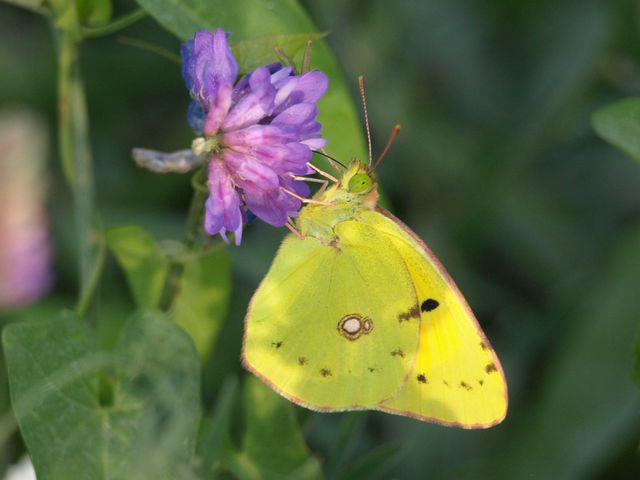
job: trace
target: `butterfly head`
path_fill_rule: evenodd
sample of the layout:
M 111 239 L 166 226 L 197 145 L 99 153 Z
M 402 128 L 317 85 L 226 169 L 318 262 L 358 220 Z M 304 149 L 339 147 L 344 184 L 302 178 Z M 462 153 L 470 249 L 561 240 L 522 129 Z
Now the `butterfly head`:
M 361 194 L 365 195 L 375 188 L 375 181 L 372 174 L 368 172 L 361 163 L 355 160 L 344 174 L 341 184 L 349 193 L 358 195 Z
M 371 208 L 374 208 L 379 197 L 376 180 L 374 174 L 365 165 L 354 159 L 344 173 L 338 187 L 342 194 L 341 196 L 348 201 L 356 203 L 361 203 Z

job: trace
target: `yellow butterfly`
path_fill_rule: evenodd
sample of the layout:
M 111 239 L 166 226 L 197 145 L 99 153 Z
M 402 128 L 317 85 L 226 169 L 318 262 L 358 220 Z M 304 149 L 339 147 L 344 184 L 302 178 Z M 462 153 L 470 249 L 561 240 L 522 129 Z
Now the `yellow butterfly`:
M 376 205 L 378 194 L 372 168 L 353 160 L 338 182 L 315 195 L 314 202 L 301 209 L 296 225 L 300 233 L 286 237 L 269 271 L 251 300 L 246 317 L 242 356 L 244 366 L 276 391 L 296 404 L 323 412 L 370 409 L 412 417 L 421 420 L 465 428 L 487 428 L 502 421 L 507 411 L 507 385 L 497 357 L 456 285 L 428 247 L 402 222 Z

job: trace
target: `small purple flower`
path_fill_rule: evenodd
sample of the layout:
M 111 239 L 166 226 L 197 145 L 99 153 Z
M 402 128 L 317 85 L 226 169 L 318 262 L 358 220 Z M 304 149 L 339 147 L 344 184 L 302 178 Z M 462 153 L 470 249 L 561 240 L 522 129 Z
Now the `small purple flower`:
M 300 198 L 309 195 L 308 186 L 295 178 L 312 172 L 308 165 L 314 150 L 323 147 L 327 141 L 320 136 L 321 125 L 316 121 L 317 111 L 316 103 L 326 90 L 328 83 L 327 77 L 319 70 L 295 76 L 292 67 L 284 67 L 278 63 L 257 68 L 237 82 L 238 65 L 229 48 L 226 33 L 220 28 L 213 33 L 202 29 L 182 46 L 183 67 L 182 73 L 193 100 L 188 110 L 188 120 L 193 129 L 203 136 L 194 140 L 193 150 L 196 155 L 208 153 L 208 174 L 209 197 L 205 206 L 205 230 L 212 235 L 219 234 L 226 240 L 226 231 L 234 232 L 237 245 L 241 242 L 242 229 L 248 215 L 252 214 L 273 226 L 284 226 L 291 217 L 295 217 L 301 206 Z

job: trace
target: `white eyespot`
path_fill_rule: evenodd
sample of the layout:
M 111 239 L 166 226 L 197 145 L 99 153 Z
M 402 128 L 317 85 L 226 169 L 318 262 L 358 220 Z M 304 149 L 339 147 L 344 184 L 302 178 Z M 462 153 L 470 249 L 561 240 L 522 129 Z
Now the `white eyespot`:
M 345 320 L 342 325 L 342 329 L 346 332 L 350 334 L 356 334 L 362 327 L 361 322 L 360 324 L 360 319 L 354 317 L 350 317 Z
M 355 340 L 364 334 L 368 334 L 373 328 L 373 322 L 369 319 L 361 315 L 355 313 L 344 316 L 338 323 L 337 328 L 339 333 L 346 338 L 350 340 Z

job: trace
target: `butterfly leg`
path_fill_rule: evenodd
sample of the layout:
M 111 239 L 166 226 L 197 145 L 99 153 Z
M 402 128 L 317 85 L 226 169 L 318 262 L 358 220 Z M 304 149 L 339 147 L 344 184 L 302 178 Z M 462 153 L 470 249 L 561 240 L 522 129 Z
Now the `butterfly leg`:
M 309 198 L 306 198 L 299 195 L 294 192 L 283 187 L 280 187 L 280 190 L 288 194 L 302 202 L 302 203 L 320 205 L 326 206 L 330 206 L 334 203 L 330 202 L 322 201 Z
M 332 181 L 338 185 L 340 184 L 340 180 L 327 172 L 324 171 L 315 166 L 309 162 L 306 164 L 317 173 L 322 176 Z
M 291 223 L 290 219 L 285 225 L 295 236 L 301 240 L 305 240 L 305 236 L 295 228 L 295 226 Z
M 306 177 L 293 175 L 290 177 L 294 180 L 299 181 L 305 181 L 315 183 L 320 183 L 321 185 L 317 193 L 323 193 L 326 189 L 328 185 L 329 181 L 328 180 L 324 180 Z
M 328 180 L 325 180 L 321 182 L 322 184 L 317 193 L 318 194 L 323 194 L 326 189 L 328 185 Z

